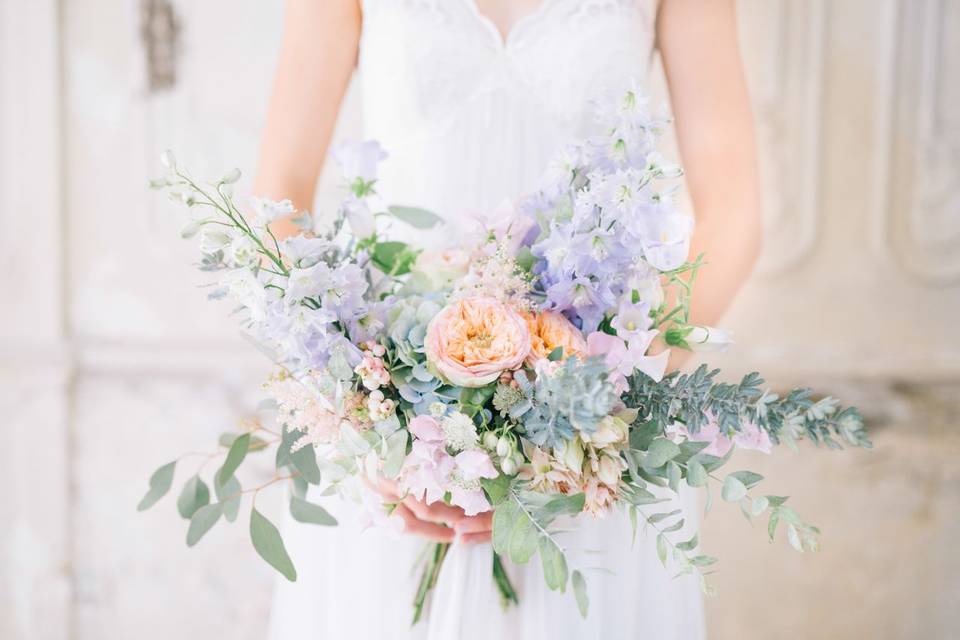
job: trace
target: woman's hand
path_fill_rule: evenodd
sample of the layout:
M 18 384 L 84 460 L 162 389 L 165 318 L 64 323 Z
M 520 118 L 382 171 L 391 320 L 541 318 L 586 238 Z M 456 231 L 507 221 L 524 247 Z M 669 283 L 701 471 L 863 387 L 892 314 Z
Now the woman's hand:
M 393 512 L 403 520 L 405 532 L 436 542 L 451 543 L 458 535 L 461 542 L 470 543 L 489 542 L 492 525 L 492 513 L 488 512 L 474 516 L 467 516 L 462 509 L 438 502 L 428 505 L 410 495 L 404 495 L 395 482 L 381 478 L 378 484 L 371 487 L 388 501 L 398 504 Z

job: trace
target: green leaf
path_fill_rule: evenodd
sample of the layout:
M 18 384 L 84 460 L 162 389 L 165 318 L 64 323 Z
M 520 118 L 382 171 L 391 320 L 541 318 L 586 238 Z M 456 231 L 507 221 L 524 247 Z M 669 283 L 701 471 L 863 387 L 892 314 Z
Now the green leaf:
M 149 489 L 137 506 L 137 511 L 144 511 L 151 507 L 168 492 L 172 484 L 176 464 L 175 460 L 160 467 L 154 471 L 149 480 Z
M 494 511 L 492 530 L 492 542 L 494 549 L 498 554 L 506 555 L 508 551 L 510 537 L 515 524 L 522 512 L 518 504 L 513 500 L 509 500 L 503 499 L 496 507 Z
M 417 252 L 409 247 L 406 243 L 394 241 L 376 243 L 371 254 L 371 259 L 377 267 L 386 274 L 401 275 L 408 273 L 417 256 Z
M 586 583 L 580 570 L 576 570 L 572 573 L 571 582 L 577 605 L 582 617 L 586 617 L 589 610 L 589 601 Z
M 717 558 L 705 555 L 699 555 L 691 559 L 691 564 L 698 567 L 711 566 L 717 562 Z
M 684 526 L 685 520 L 682 518 L 676 522 L 668 527 L 665 528 L 661 531 L 664 533 L 669 533 L 678 531 Z
M 732 474 L 725 478 L 721 493 L 722 498 L 726 501 L 731 502 L 738 502 L 747 495 L 747 488 L 741 481 Z
M 768 537 L 770 542 L 773 542 L 779 521 L 779 511 L 775 508 L 770 514 L 768 524 Z
M 549 361 L 560 361 L 563 357 L 563 346 L 558 346 L 549 353 L 548 358 Z
M 690 487 L 700 487 L 707 483 L 707 474 L 705 469 L 701 463 L 696 459 L 690 459 L 687 465 L 687 482 Z
M 667 463 L 667 476 L 670 489 L 676 493 L 679 491 L 679 484 L 681 480 L 681 469 L 679 465 L 672 460 Z
M 429 229 L 443 220 L 438 215 L 430 211 L 421 208 L 401 206 L 390 206 L 387 211 L 398 219 L 418 229 Z
M 559 515 L 576 515 L 582 512 L 585 504 L 585 493 L 577 493 L 579 494 L 561 495 L 552 498 L 536 511 L 537 519 L 543 527 Z
M 681 453 L 679 446 L 670 440 L 665 438 L 657 438 L 651 442 L 644 463 L 645 466 L 651 469 L 655 469 L 660 467 L 677 456 Z
M 751 514 L 756 517 L 762 514 L 769 506 L 769 499 L 764 496 L 762 497 L 754 498 L 751 503 L 750 510 Z
M 759 474 L 749 471 L 739 471 L 729 474 L 734 477 L 735 477 L 743 483 L 748 489 L 751 488 L 763 480 L 763 476 Z
M 656 548 L 658 557 L 662 565 L 666 568 L 667 554 L 667 541 L 665 535 L 661 533 L 657 535 L 656 542 Z
M 215 481 L 214 487 L 217 498 L 222 505 L 223 515 L 228 522 L 234 522 L 238 515 L 242 497 L 241 493 L 242 489 L 241 485 L 236 476 L 232 476 L 224 486 Z
M 698 537 L 695 533 L 691 538 L 686 541 L 680 543 L 675 546 L 682 551 L 688 552 L 694 550 L 698 543 Z
M 296 496 L 291 496 L 290 503 L 290 511 L 293 518 L 299 522 L 324 526 L 336 526 L 338 521 L 331 515 L 322 507 L 318 505 L 307 501 Z
M 395 479 L 400 473 L 406 454 L 407 441 L 408 439 L 407 431 L 401 429 L 390 435 L 386 440 L 387 452 L 382 469 L 383 475 L 389 479 Z
M 651 516 L 647 519 L 650 524 L 658 524 L 658 523 L 681 513 L 681 509 L 679 509 L 664 513 L 658 513 Z
M 224 462 L 217 474 L 216 482 L 224 486 L 232 478 L 235 472 L 247 455 L 251 439 L 251 433 L 245 433 L 235 439 L 231 445 Z
M 492 505 L 496 507 L 502 503 L 508 497 L 512 478 L 505 475 L 499 475 L 495 478 L 491 479 L 482 478 L 480 481 L 482 487 L 486 493 Z
M 216 523 L 223 513 L 223 505 L 220 503 L 212 503 L 199 508 L 195 512 L 191 517 L 186 539 L 186 544 L 190 547 L 194 546 Z
M 197 474 L 189 480 L 185 484 L 178 498 L 177 505 L 180 515 L 185 519 L 190 519 L 193 515 L 200 507 L 205 506 L 210 503 L 210 495 L 209 488 Z
M 651 420 L 646 422 L 632 425 L 630 431 L 629 440 L 631 448 L 641 451 L 645 451 L 649 448 L 656 437 L 662 435 L 662 430 L 656 421 Z
M 321 481 L 321 476 L 316 457 L 316 453 L 312 445 L 308 444 L 307 445 L 290 454 L 290 459 L 294 467 L 309 484 L 319 485 Z
M 508 545 L 508 554 L 511 560 L 517 564 L 525 564 L 536 551 L 539 536 L 539 532 L 528 515 L 521 508 L 520 515 L 515 522 L 513 529 L 510 534 Z
M 285 548 L 281 535 L 275 526 L 254 507 L 251 512 L 250 523 L 250 534 L 253 545 L 258 554 L 270 565 L 290 581 L 295 582 L 297 578 L 296 570 Z
M 362 456 L 369 452 L 371 448 L 370 444 L 348 423 L 345 421 L 341 424 L 340 431 L 340 439 L 339 444 L 340 448 L 350 455 L 355 456 Z
M 539 540 L 539 551 L 545 582 L 551 590 L 564 592 L 568 581 L 568 568 L 564 553 L 554 541 L 548 537 L 542 535 Z

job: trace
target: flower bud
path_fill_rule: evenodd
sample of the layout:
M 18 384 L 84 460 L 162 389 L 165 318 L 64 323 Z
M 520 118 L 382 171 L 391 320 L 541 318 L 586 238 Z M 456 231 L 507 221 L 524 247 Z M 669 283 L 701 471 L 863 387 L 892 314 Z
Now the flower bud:
M 225 185 L 230 184 L 236 183 L 241 177 L 241 172 L 238 168 L 234 168 L 228 172 L 221 178 L 220 183 Z
M 499 438 L 497 436 L 495 432 L 489 431 L 484 434 L 483 439 L 483 446 L 489 450 L 493 450 L 497 448 Z
M 506 458 L 501 461 L 501 469 L 504 474 L 509 475 L 515 475 L 518 470 L 518 466 L 515 461 L 511 458 Z
M 513 449 L 513 445 L 512 440 L 507 436 L 505 435 L 500 437 L 497 443 L 496 448 L 497 455 L 503 458 L 505 458 L 509 456 Z

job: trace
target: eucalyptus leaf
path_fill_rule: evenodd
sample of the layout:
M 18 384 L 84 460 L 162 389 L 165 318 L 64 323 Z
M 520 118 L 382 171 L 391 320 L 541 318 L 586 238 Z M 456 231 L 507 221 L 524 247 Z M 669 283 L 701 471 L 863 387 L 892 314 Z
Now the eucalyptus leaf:
M 216 523 L 223 513 L 223 505 L 220 503 L 212 503 L 199 508 L 195 512 L 191 517 L 186 539 L 186 544 L 190 547 L 194 546 Z
M 739 480 L 749 489 L 751 488 L 763 480 L 763 476 L 759 474 L 749 471 L 739 471 L 729 474 L 734 477 L 735 477 Z
M 160 467 L 154 471 L 149 480 L 149 489 L 137 506 L 137 511 L 143 511 L 149 509 L 169 491 L 174 477 L 176 461 L 172 461 Z
M 217 474 L 216 480 L 216 484 L 226 485 L 229 480 L 233 478 L 234 474 L 247 455 L 251 440 L 251 433 L 245 433 L 235 439 L 231 444 L 224 462 Z
M 321 506 L 307 501 L 296 496 L 291 496 L 290 503 L 290 511 L 293 518 L 299 522 L 324 526 L 336 526 L 338 521 Z
M 581 616 L 585 618 L 588 614 L 589 608 L 589 601 L 586 582 L 579 570 L 575 570 L 572 574 L 571 579 L 572 586 L 575 597 Z
M 545 581 L 548 587 L 552 590 L 564 592 L 568 581 L 568 568 L 564 553 L 554 541 L 548 537 L 542 536 L 539 540 L 539 552 Z
M 321 481 L 321 475 L 314 447 L 308 444 L 299 449 L 290 453 L 290 459 L 295 469 L 298 471 L 302 478 L 310 484 L 319 485 Z
M 725 478 L 721 493 L 722 498 L 726 501 L 731 502 L 738 502 L 747 495 L 747 487 L 737 478 L 731 474 Z
M 402 206 L 390 206 L 387 211 L 398 219 L 418 229 L 427 229 L 432 227 L 441 222 L 443 218 L 432 212 L 421 208 Z
M 687 484 L 692 487 L 700 487 L 707 483 L 707 474 L 705 469 L 701 463 L 695 458 L 688 460 L 687 467 Z
M 236 476 L 232 476 L 225 485 L 215 482 L 214 487 L 217 498 L 222 507 L 223 515 L 228 522 L 234 522 L 238 515 L 242 497 L 241 493 L 242 489 L 241 485 Z
M 185 519 L 190 519 L 199 508 L 207 505 L 210 501 L 210 494 L 208 486 L 198 475 L 194 475 L 183 487 L 177 501 L 177 506 L 179 514 Z
M 509 495 L 512 478 L 506 475 L 500 474 L 496 478 L 490 479 L 482 478 L 480 481 L 482 487 L 493 506 L 496 507 L 502 503 Z
M 269 564 L 291 582 L 295 582 L 297 578 L 297 572 L 285 548 L 281 535 L 275 526 L 254 507 L 251 512 L 250 523 L 250 534 L 253 545 L 258 554 Z
M 408 437 L 406 430 L 398 430 L 390 435 L 386 440 L 387 453 L 384 462 L 382 470 L 384 476 L 389 479 L 395 479 L 400 473 L 403 463 L 405 459 Z
M 520 515 L 515 522 L 509 538 L 508 547 L 508 554 L 511 560 L 517 564 L 525 564 L 536 551 L 539 537 L 539 532 L 528 515 L 521 509 Z
M 667 463 L 667 476 L 670 489 L 675 493 L 679 491 L 679 485 L 681 480 L 682 474 L 680 466 L 672 460 Z
M 681 450 L 677 444 L 666 438 L 657 438 L 651 442 L 644 462 L 644 466 L 653 469 L 659 468 L 680 454 Z
M 661 533 L 657 535 L 656 544 L 657 555 L 662 565 L 666 568 L 667 554 L 667 550 L 668 552 L 666 536 Z

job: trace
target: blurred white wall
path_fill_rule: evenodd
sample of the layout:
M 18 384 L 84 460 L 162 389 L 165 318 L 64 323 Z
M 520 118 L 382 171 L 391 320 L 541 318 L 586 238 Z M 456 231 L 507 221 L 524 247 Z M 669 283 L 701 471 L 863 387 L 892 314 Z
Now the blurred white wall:
M 235 164 L 251 175 L 279 37 L 281 3 L 166 0 L 0 0 L 0 282 L 4 291 L 0 323 L 0 510 L 0 638 L 263 638 L 272 576 L 251 551 L 243 522 L 218 529 L 191 551 L 170 499 L 144 515 L 134 511 L 150 470 L 188 449 L 205 449 L 252 407 L 265 365 L 238 337 L 224 307 L 207 303 L 187 245 L 179 240 L 176 210 L 144 186 L 159 171 L 158 154 L 169 146 L 196 174 L 214 176 Z M 798 509 L 824 529 L 824 552 L 800 557 L 783 545 L 770 546 L 736 514 L 716 509 L 705 522 L 707 546 L 723 560 L 708 621 L 714 638 L 949 638 L 960 623 L 960 473 L 955 462 L 960 451 L 960 114 L 960 3 L 945 0 L 743 0 L 741 6 L 743 44 L 763 147 L 768 239 L 761 267 L 725 323 L 736 330 L 740 345 L 712 362 L 737 375 L 758 368 L 777 386 L 802 381 L 861 404 L 875 426 L 875 453 L 802 451 L 749 462 L 768 477 L 771 492 L 794 495 Z M 340 135 L 360 132 L 355 96 L 349 97 L 341 116 Z M 324 176 L 320 206 L 335 198 L 335 181 Z

